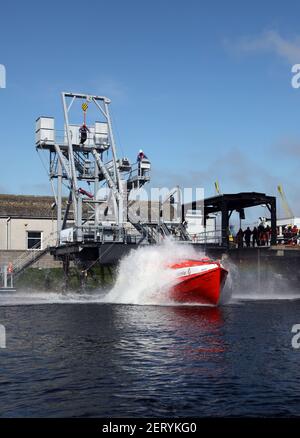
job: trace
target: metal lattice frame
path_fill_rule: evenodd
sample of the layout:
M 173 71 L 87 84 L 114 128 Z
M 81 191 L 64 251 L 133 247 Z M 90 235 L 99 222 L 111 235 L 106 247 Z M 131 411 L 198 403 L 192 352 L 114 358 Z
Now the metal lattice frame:
M 94 184 L 94 199 L 89 202 L 84 201 L 90 206 L 92 212 L 88 220 L 93 222 L 95 227 L 97 226 L 97 216 L 95 213 L 95 204 L 101 203 L 95 198 L 99 187 L 99 174 L 101 173 L 103 183 L 112 191 L 113 202 L 115 214 L 115 221 L 117 226 L 122 226 L 124 220 L 123 207 L 124 196 L 118 163 L 116 148 L 109 109 L 110 99 L 104 96 L 91 95 L 79 93 L 70 93 L 64 92 L 61 94 L 63 107 L 65 130 L 66 143 L 61 143 L 49 144 L 46 142 L 37 146 L 38 149 L 50 149 L 50 179 L 57 178 L 57 189 L 55 195 L 57 207 L 57 233 L 59 237 L 61 230 L 65 229 L 67 224 L 71 203 L 74 216 L 74 223 L 76 231 L 76 240 L 80 242 L 82 239 L 83 215 L 83 194 L 80 192 L 79 181 L 87 181 Z M 111 158 L 109 162 L 109 168 L 102 158 L 102 150 L 96 144 L 92 145 L 77 145 L 73 143 L 70 128 L 70 112 L 76 100 L 85 101 L 90 104 L 93 103 L 101 115 L 101 117 L 107 125 L 108 146 L 105 150 L 110 151 Z M 79 159 L 87 158 L 93 162 L 94 174 L 87 177 L 80 171 L 76 165 L 76 157 Z M 62 217 L 62 188 L 64 180 L 69 189 L 69 197 L 63 219 Z

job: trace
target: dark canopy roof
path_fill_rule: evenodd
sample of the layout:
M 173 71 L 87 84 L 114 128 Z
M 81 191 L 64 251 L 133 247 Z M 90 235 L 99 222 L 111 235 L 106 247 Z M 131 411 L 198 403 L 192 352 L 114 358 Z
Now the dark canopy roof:
M 251 192 L 239 192 L 241 193 L 229 194 L 224 194 L 204 199 L 204 203 L 205 213 L 207 215 L 211 213 L 222 211 L 225 205 L 228 211 L 236 210 L 238 211 L 246 208 L 253 207 L 266 204 L 270 204 L 276 202 L 276 197 L 270 196 L 263 193 Z M 197 200 L 186 204 L 184 204 L 184 211 L 186 212 L 190 209 L 194 210 L 197 209 L 198 204 Z
M 269 196 L 263 193 L 251 192 L 240 192 L 242 193 L 230 194 L 225 194 L 208 198 L 204 200 L 205 215 L 212 213 L 217 212 L 222 210 L 222 206 L 226 205 L 228 210 L 231 211 L 235 210 L 239 211 L 243 209 L 271 203 L 276 202 L 276 198 L 272 196 Z
M 271 219 L 271 244 L 276 245 L 276 197 L 267 195 L 263 193 L 251 192 L 240 192 L 242 193 L 230 194 L 225 194 L 208 198 L 204 200 L 204 214 L 206 218 L 212 213 L 221 212 L 222 214 L 221 224 L 222 236 L 222 247 L 229 248 L 229 233 L 228 235 L 229 220 L 232 212 L 235 211 L 242 213 L 244 209 L 261 205 L 266 205 L 270 211 Z M 196 210 L 197 208 L 197 202 L 192 202 L 184 205 L 183 208 L 183 218 L 184 220 L 184 215 L 189 209 Z

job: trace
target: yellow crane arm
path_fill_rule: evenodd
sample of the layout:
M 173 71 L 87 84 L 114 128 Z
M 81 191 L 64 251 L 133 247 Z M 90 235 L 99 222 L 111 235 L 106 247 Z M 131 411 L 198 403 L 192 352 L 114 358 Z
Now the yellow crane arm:
M 294 216 L 293 212 L 289 205 L 284 191 L 282 185 L 278 185 L 277 188 L 279 194 L 281 198 L 282 204 L 282 205 L 287 216 L 287 218 L 293 218 Z

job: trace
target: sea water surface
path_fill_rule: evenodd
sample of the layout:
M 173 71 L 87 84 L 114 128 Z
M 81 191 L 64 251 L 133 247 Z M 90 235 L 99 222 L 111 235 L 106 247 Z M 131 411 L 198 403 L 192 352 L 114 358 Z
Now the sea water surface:
M 171 261 L 179 257 L 193 257 L 191 249 L 169 245 L 138 250 L 122 260 L 115 286 L 109 291 L 98 290 L 87 293 L 71 293 L 28 291 L 0 295 L 0 323 L 6 328 L 6 348 L 0 348 L 0 417 L 110 417 L 257 416 L 300 416 L 300 350 L 292 347 L 292 327 L 300 322 L 300 294 L 287 290 L 271 289 L 258 291 L 249 283 L 249 290 L 234 290 L 234 266 L 228 266 L 230 274 L 226 284 L 232 292 L 221 307 L 179 306 L 167 299 L 165 287 L 171 279 L 164 267 L 166 260 Z
M 5 417 L 40 417 L 97 417 L 234 416 L 283 416 L 300 415 L 300 351 L 291 347 L 291 326 L 300 322 L 300 300 L 275 300 L 237 302 L 218 308 L 183 306 L 149 306 L 118 304 L 86 303 L 7 305 L 0 307 L 0 323 L 6 326 L 8 348 L 0 350 L 0 416 Z

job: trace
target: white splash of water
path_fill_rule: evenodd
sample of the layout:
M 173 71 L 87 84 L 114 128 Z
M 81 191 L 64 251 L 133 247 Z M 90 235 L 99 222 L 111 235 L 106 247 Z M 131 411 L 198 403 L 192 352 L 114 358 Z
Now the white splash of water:
M 68 292 L 45 292 L 37 290 L 31 291 L 25 290 L 23 291 L 22 290 L 15 292 L 1 292 L 0 297 L 0 306 L 34 305 L 51 304 L 73 304 L 96 303 L 102 302 L 105 292 L 99 290 L 88 293 Z
M 172 304 L 168 294 L 169 288 L 175 279 L 175 271 L 166 268 L 167 265 L 186 258 L 195 259 L 202 256 L 194 250 L 191 245 L 179 244 L 167 239 L 160 245 L 141 247 L 132 251 L 125 257 L 121 261 L 115 286 L 112 289 L 105 297 L 103 301 L 111 303 L 138 304 L 142 305 L 151 304 Z
M 19 305 L 79 303 L 116 303 L 150 305 L 161 305 L 174 304 L 168 296 L 168 291 L 170 286 L 175 279 L 175 270 L 167 269 L 167 265 L 186 258 L 195 259 L 200 258 L 201 254 L 193 249 L 191 245 L 179 244 L 167 239 L 160 245 L 140 247 L 136 250 L 132 250 L 129 254 L 122 259 L 119 266 L 117 279 L 114 287 L 108 292 L 100 289 L 89 292 L 62 292 L 22 291 L 5 293 L 1 293 L 0 300 L 0 306 Z
M 120 263 L 116 282 L 114 287 L 108 292 L 100 289 L 86 293 L 66 292 L 19 291 L 15 293 L 0 293 L 0 306 L 7 305 L 58 304 L 71 303 L 113 303 L 147 305 L 174 305 L 168 294 L 169 288 L 174 280 L 175 272 L 165 267 L 181 259 L 198 259 L 205 255 L 198 252 L 190 244 L 180 244 L 170 240 L 166 240 L 160 245 L 140 247 L 136 250 L 132 250 Z M 229 304 L 249 300 L 299 299 L 299 293 L 293 293 L 287 286 L 281 292 L 278 286 L 278 278 L 274 276 L 275 284 L 271 284 L 268 291 L 256 289 L 255 281 L 249 281 L 249 290 L 241 289 L 239 278 L 242 274 L 236 265 L 226 257 L 222 257 L 222 263 L 229 272 L 224 290 L 222 294 L 222 304 Z M 253 291 L 250 286 L 254 286 Z

